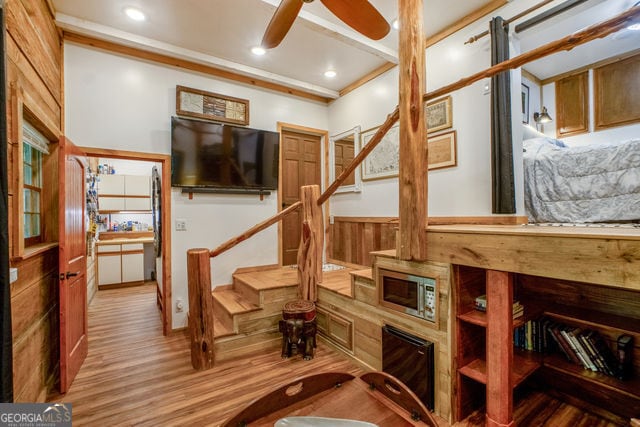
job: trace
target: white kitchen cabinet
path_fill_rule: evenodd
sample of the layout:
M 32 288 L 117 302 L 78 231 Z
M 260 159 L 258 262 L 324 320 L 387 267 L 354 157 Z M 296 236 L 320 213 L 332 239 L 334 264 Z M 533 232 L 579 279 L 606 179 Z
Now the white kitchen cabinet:
M 124 175 L 124 195 L 129 196 L 143 196 L 150 197 L 151 193 L 150 180 L 150 176 L 144 176 Z
M 137 253 L 133 254 L 122 254 L 122 282 L 125 283 L 127 282 L 142 281 L 144 280 L 144 253 Z
M 110 197 L 100 196 L 98 200 L 98 208 L 100 212 L 109 211 L 121 211 L 126 209 L 125 199 L 122 197 Z
M 119 251 L 115 253 L 98 254 L 98 275 L 99 279 L 98 284 L 103 285 L 117 284 L 122 283 L 121 255 Z
M 151 198 L 130 197 L 122 199 L 124 202 L 124 208 L 121 210 L 134 211 L 151 211 Z
M 98 282 L 99 286 L 125 283 L 140 282 L 144 282 L 144 247 L 143 243 L 124 243 L 120 244 L 102 244 L 98 245 Z
M 110 175 L 102 174 L 99 175 L 98 192 L 99 195 L 125 195 L 125 175 Z

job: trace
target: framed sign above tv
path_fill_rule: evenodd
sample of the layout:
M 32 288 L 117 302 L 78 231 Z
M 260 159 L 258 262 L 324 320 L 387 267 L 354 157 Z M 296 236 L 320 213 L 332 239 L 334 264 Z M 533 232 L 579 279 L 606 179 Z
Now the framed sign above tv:
M 176 88 L 176 114 L 180 116 L 186 116 L 209 120 L 245 125 L 249 125 L 249 100 L 241 99 L 177 85 Z

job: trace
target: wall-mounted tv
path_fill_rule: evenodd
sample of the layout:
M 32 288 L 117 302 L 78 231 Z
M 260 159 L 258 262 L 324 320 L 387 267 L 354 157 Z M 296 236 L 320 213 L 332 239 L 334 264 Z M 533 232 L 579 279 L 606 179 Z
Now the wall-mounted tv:
M 172 186 L 177 187 L 262 190 L 276 190 L 278 185 L 279 143 L 279 134 L 274 132 L 176 117 L 172 117 L 171 124 L 172 177 L 171 182 Z

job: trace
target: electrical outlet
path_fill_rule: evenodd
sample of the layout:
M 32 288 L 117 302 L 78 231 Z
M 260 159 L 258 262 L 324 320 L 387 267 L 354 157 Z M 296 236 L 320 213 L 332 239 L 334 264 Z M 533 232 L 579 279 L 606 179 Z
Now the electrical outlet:
M 184 308 L 184 304 L 182 298 L 178 298 L 177 300 L 176 298 L 176 312 L 183 312 Z
M 185 231 L 187 230 L 187 226 L 186 219 L 176 219 L 175 223 L 175 227 L 176 231 Z

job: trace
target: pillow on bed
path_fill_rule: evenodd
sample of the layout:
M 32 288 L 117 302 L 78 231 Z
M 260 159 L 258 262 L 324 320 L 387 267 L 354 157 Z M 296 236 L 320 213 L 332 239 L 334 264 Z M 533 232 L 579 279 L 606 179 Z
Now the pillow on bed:
M 537 138 L 543 138 L 547 142 L 561 148 L 565 148 L 567 146 L 561 141 L 550 137 L 538 131 L 532 127 L 528 125 L 523 125 L 523 141 L 530 139 Z

